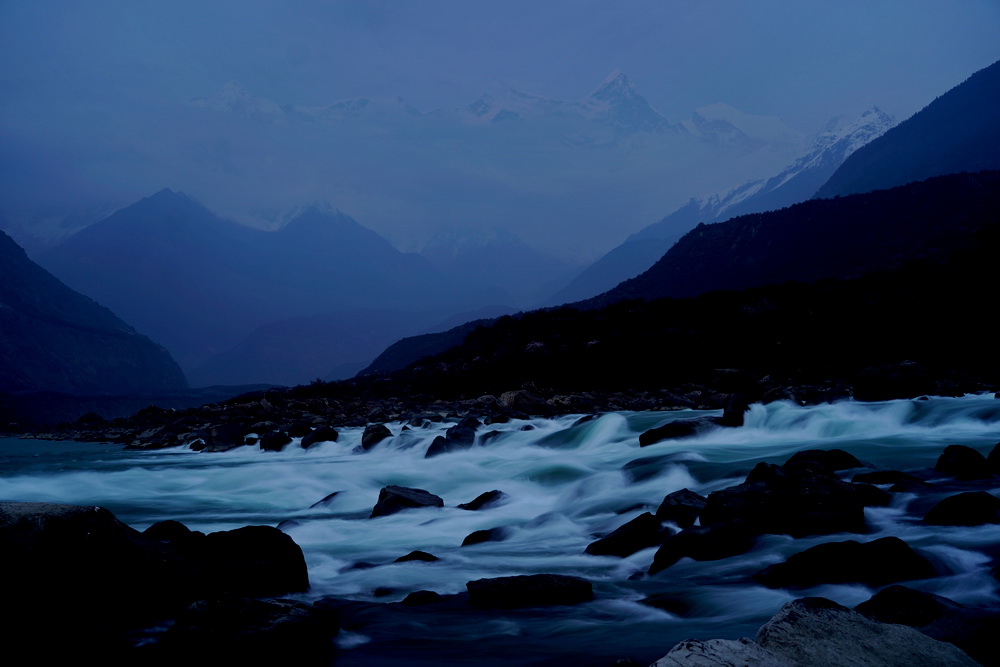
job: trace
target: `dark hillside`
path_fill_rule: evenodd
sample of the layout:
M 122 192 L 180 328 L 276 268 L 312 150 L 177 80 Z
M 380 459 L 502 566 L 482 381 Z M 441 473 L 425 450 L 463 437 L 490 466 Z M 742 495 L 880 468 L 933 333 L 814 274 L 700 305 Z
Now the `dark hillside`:
M 927 107 L 851 155 L 816 194 L 819 199 L 889 188 L 945 174 L 1000 169 L 1000 61 L 974 74 L 965 81 L 930 103 Z

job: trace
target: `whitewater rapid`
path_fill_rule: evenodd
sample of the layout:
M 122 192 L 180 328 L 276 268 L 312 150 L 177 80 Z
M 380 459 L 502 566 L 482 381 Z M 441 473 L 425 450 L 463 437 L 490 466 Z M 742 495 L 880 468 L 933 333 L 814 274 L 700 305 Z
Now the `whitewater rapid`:
M 639 448 L 639 433 L 668 421 L 718 413 L 697 411 L 613 413 L 583 422 L 580 414 L 480 426 L 474 448 L 425 459 L 430 442 L 452 424 L 427 422 L 421 427 L 387 424 L 394 436 L 367 452 L 360 451 L 362 428 L 342 428 L 339 440 L 301 449 L 297 440 L 280 453 L 247 447 L 216 455 L 188 450 L 126 451 L 100 444 L 0 440 L 0 499 L 101 505 L 139 531 L 159 520 L 174 519 L 204 533 L 252 524 L 279 525 L 304 549 L 312 587 L 303 600 L 332 596 L 370 602 L 397 602 L 416 589 L 458 594 L 472 579 L 547 572 L 576 575 L 594 582 L 596 601 L 570 608 L 477 617 L 473 613 L 445 628 L 419 623 L 343 633 L 341 664 L 434 664 L 433 651 L 448 646 L 455 664 L 466 654 L 478 664 L 536 664 L 521 652 L 553 650 L 536 662 L 571 656 L 579 664 L 611 664 L 614 657 L 632 657 L 645 664 L 664 654 L 674 642 L 687 637 L 733 637 L 749 635 L 785 602 L 801 595 L 822 595 L 852 607 L 874 592 L 860 585 L 821 586 L 796 592 L 765 589 L 747 579 L 752 572 L 820 542 L 898 536 L 929 555 L 949 574 L 913 585 L 970 604 L 998 605 L 986 553 L 996 542 L 996 527 L 951 528 L 923 526 L 906 512 L 915 495 L 895 493 L 891 507 L 867 510 L 871 534 L 792 538 L 766 535 L 749 554 L 714 562 L 683 561 L 653 577 L 643 576 L 656 549 L 645 549 L 627 558 L 585 555 L 584 550 L 591 541 L 646 511 L 654 511 L 665 495 L 685 487 L 703 495 L 739 482 L 758 461 L 781 463 L 798 450 L 844 448 L 872 467 L 900 469 L 931 468 L 946 445 L 964 444 L 986 454 L 1000 439 L 1000 399 L 981 395 L 868 403 L 848 401 L 805 407 L 786 402 L 750 406 L 745 426 Z M 368 519 L 382 486 L 420 487 L 443 498 L 445 506 Z M 455 507 L 495 488 L 508 496 L 502 504 L 477 512 Z M 505 540 L 461 547 L 470 532 L 504 527 Z M 639 603 L 649 595 L 671 596 L 683 611 L 671 613 Z M 416 549 L 439 557 L 435 563 L 392 561 Z

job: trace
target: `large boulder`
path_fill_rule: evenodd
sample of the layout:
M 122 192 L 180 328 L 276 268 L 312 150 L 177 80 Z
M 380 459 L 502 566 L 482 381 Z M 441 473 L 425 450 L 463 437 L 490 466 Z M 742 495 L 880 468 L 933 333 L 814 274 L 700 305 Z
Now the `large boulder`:
M 909 627 L 875 622 L 826 598 L 800 598 L 788 603 L 757 632 L 755 639 L 723 640 L 686 640 L 678 644 L 665 656 L 650 667 L 766 666 L 771 667 L 794 666 L 799 667 L 835 665 L 846 667 L 969 667 L 978 664 L 953 645 L 932 639 Z
M 675 523 L 681 528 L 687 528 L 693 525 L 706 503 L 706 498 L 686 488 L 671 493 L 666 496 L 656 511 L 656 517 L 661 521 L 670 521 Z
M 251 597 L 256 597 L 306 591 L 309 586 L 307 568 L 302 551 L 290 537 L 274 527 L 258 525 L 211 533 L 206 536 L 204 557 L 206 566 L 212 573 L 212 588 L 233 594 Z
M 481 423 L 474 417 L 465 417 L 456 425 L 447 429 L 445 435 L 436 437 L 426 453 L 424 458 L 429 458 L 437 455 L 471 448 L 475 442 L 476 430 Z
M 862 533 L 865 529 L 864 507 L 889 504 L 889 494 L 871 485 L 846 483 L 824 467 L 803 462 L 784 466 L 760 463 L 753 469 L 742 484 L 717 491 L 709 495 L 700 515 L 702 525 L 739 521 L 758 534 L 786 534 L 797 537 L 845 532 Z
M 482 607 L 505 608 L 518 608 L 576 604 L 593 599 L 592 583 L 579 577 L 553 574 L 537 574 L 481 579 L 468 582 L 467 587 L 471 604 Z
M 929 637 L 954 644 L 983 664 L 993 664 L 996 660 L 996 638 L 1000 632 L 1000 612 L 968 607 L 944 597 L 894 584 L 882 590 L 868 600 L 855 607 L 856 611 L 873 620 L 884 623 L 894 623 L 913 627 Z
M 468 503 L 461 503 L 457 505 L 457 508 L 469 511 L 477 511 L 490 508 L 498 505 L 504 502 L 508 497 L 506 494 L 499 490 L 492 490 L 479 495 Z
M 320 426 L 304 436 L 301 441 L 301 447 L 307 449 L 316 444 L 323 442 L 336 442 L 339 438 L 339 432 L 331 426 Z
M 826 583 L 860 583 L 870 586 L 878 586 L 901 581 L 934 577 L 937 573 L 932 564 L 897 537 L 885 537 L 871 542 L 861 543 L 853 540 L 821 544 L 791 556 L 785 561 L 768 567 L 754 575 L 754 579 L 771 588 L 805 587 Z
M 992 474 L 987 458 L 973 448 L 963 445 L 951 445 L 946 447 L 935 464 L 935 470 L 953 477 L 958 480 L 965 481 L 989 478 Z
M 1000 523 L 1000 498 L 984 491 L 962 493 L 944 498 L 928 511 L 923 520 L 926 524 L 956 526 L 971 526 Z
M 665 538 L 655 554 L 647 573 L 653 575 L 673 565 L 682 558 L 687 557 L 697 561 L 707 561 L 718 560 L 741 554 L 750 550 L 755 542 L 755 533 L 747 526 L 740 522 L 728 522 L 707 526 L 689 527 L 674 535 Z
M 373 518 L 390 515 L 404 510 L 428 507 L 444 507 L 443 499 L 425 490 L 391 485 L 381 489 L 378 500 L 371 513 L 369 518 Z

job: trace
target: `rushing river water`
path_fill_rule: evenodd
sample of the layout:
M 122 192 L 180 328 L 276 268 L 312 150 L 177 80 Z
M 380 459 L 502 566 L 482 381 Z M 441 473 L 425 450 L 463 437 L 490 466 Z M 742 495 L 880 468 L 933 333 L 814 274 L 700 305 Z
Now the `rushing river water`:
M 786 601 L 804 595 L 823 595 L 851 607 L 874 593 L 861 585 L 827 585 L 794 592 L 766 589 L 747 579 L 751 573 L 819 542 L 898 536 L 933 559 L 945 576 L 909 584 L 969 604 L 1000 607 L 987 553 L 998 544 L 997 527 L 949 528 L 923 526 L 914 494 L 895 494 L 891 507 L 868 510 L 869 534 L 794 539 L 767 535 L 746 555 L 713 562 L 684 560 L 653 577 L 643 576 L 656 549 L 646 549 L 624 559 L 583 554 L 588 543 L 645 511 L 654 511 L 666 494 L 686 487 L 703 495 L 739 482 L 758 461 L 781 463 L 798 450 L 841 448 L 875 468 L 908 469 L 931 468 L 946 445 L 965 444 L 986 454 L 1000 438 L 1000 401 L 988 395 L 877 403 L 845 402 L 804 407 L 782 402 L 752 406 L 745 426 L 639 448 L 639 433 L 668 421 L 709 413 L 612 413 L 577 425 L 581 414 L 484 426 L 476 434 L 500 431 L 484 446 L 424 459 L 429 443 L 451 423 L 404 430 L 401 424 L 389 424 L 395 437 L 359 454 L 361 429 L 342 429 L 340 439 L 303 450 L 295 443 L 279 454 L 248 447 L 214 455 L 179 448 L 153 452 L 125 451 L 106 445 L 0 439 L 0 499 L 104 506 L 137 530 L 163 519 L 175 519 L 205 533 L 253 524 L 279 525 L 304 549 L 313 588 L 302 599 L 333 597 L 390 604 L 419 589 L 456 594 L 477 578 L 546 572 L 577 575 L 594 582 L 596 601 L 571 607 L 495 612 L 429 606 L 380 614 L 359 610 L 360 621 L 341 634 L 339 665 L 533 665 L 566 664 L 610 666 L 618 658 L 631 657 L 646 665 L 682 639 L 749 636 Z M 375 519 L 367 518 L 383 486 L 419 487 L 444 498 L 445 507 L 407 511 Z M 455 507 L 493 488 L 507 494 L 505 503 L 477 512 Z M 463 539 L 473 531 L 505 527 L 506 540 L 461 547 Z M 649 595 L 672 597 L 676 615 L 639 603 Z M 431 552 L 440 561 L 392 563 L 412 550 Z

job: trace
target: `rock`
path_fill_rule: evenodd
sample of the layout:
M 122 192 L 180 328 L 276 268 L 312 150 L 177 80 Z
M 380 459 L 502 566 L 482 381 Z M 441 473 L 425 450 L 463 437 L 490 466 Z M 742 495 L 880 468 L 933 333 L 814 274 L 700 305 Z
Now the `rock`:
M 196 432 L 191 445 L 192 449 L 209 452 L 222 452 L 245 445 L 244 437 L 247 432 L 245 425 L 241 423 L 226 423 L 211 426 Z
M 997 443 L 991 450 L 987 457 L 987 464 L 989 471 L 995 474 L 1000 474 L 1000 443 Z
M 744 638 L 736 640 L 686 640 L 678 644 L 665 656 L 650 667 L 778 666 L 911 667 L 970 667 L 976 663 L 955 646 L 927 637 L 910 627 L 876 622 L 825 598 L 809 597 L 788 602 L 758 631 L 754 640 Z
M 362 436 L 361 445 L 362 449 L 366 451 L 370 449 L 385 439 L 392 437 L 391 431 L 384 424 L 379 423 L 375 424 L 369 424 L 365 429 Z
M 322 442 L 336 442 L 339 438 L 339 432 L 331 426 L 321 426 L 302 437 L 301 448 L 307 449 L 316 444 Z
M 758 534 L 786 534 L 797 537 L 845 532 L 861 533 L 865 530 L 864 507 L 888 504 L 890 496 L 876 487 L 844 482 L 831 472 L 809 465 L 777 466 L 760 462 L 750 473 L 743 484 L 717 491 L 709 495 L 700 515 L 702 525 L 739 521 Z
M 996 661 L 995 637 L 1000 630 L 1000 612 L 967 607 L 947 598 L 895 584 L 884 589 L 868 600 L 855 607 L 856 611 L 875 621 L 905 625 L 915 628 L 929 637 L 954 644 L 983 664 L 990 664 Z
M 666 496 L 656 511 L 656 517 L 661 521 L 672 521 L 682 528 L 687 528 L 694 524 L 706 502 L 706 498 L 685 488 L 671 493 Z
M 328 506 L 336 497 L 341 492 L 336 491 L 329 494 L 320 500 L 310 506 L 310 509 Z
M 665 539 L 655 554 L 653 562 L 647 571 L 651 576 L 671 566 L 685 556 L 697 561 L 718 560 L 747 552 L 754 546 L 755 535 L 748 527 L 739 522 L 729 522 L 709 526 L 691 527 Z
M 242 596 L 257 597 L 305 591 L 309 588 L 308 574 L 302 551 L 289 536 L 270 526 L 247 526 L 238 529 L 211 533 L 206 536 L 206 560 L 213 565 L 213 586 L 227 592 Z
M 494 528 L 476 531 L 466 536 L 461 545 L 462 547 L 488 542 L 495 542 L 504 541 L 508 535 L 508 530 L 503 527 L 496 527 Z
M 279 664 L 286 662 L 293 646 L 296 664 L 325 665 L 332 661 L 334 647 L 332 639 L 340 630 L 335 613 L 303 603 L 289 600 L 264 601 L 223 596 L 197 602 L 185 610 L 165 634 L 154 650 L 160 653 L 165 662 L 175 660 L 187 662 L 196 656 L 199 663 Z
M 442 602 L 444 598 L 439 594 L 433 591 L 425 590 L 420 590 L 408 594 L 399 604 L 406 606 L 418 606 Z
M 643 432 L 639 437 L 639 447 L 645 447 L 669 439 L 677 439 L 690 437 L 713 426 L 707 417 L 697 419 L 690 419 L 676 420 Z
M 416 550 L 396 559 L 394 562 L 398 563 L 414 561 L 429 562 L 439 561 L 439 558 L 429 553 L 422 551 Z
M 831 471 L 838 471 L 862 466 L 861 462 L 855 457 L 846 451 L 838 449 L 830 450 L 804 450 L 796 453 L 786 461 L 785 466 L 798 464 L 809 463 L 821 466 Z
M 381 489 L 378 500 L 371 513 L 369 519 L 393 514 L 403 510 L 427 507 L 444 507 L 443 499 L 424 490 L 391 485 Z
M 527 389 L 504 392 L 500 397 L 500 404 L 505 408 L 511 411 L 524 413 L 530 415 L 535 415 L 546 416 L 554 414 L 558 411 L 547 403 L 544 399 L 528 390 Z
M 296 421 L 289 426 L 286 432 L 291 438 L 302 438 L 312 432 L 312 428 L 309 423 L 302 421 Z
M 466 417 L 457 424 L 447 430 L 444 436 L 436 436 L 424 457 L 429 458 L 437 455 L 471 448 L 475 441 L 475 430 L 480 424 L 476 418 Z
M 496 506 L 502 503 L 509 496 L 501 491 L 497 490 L 491 490 L 480 495 L 468 503 L 463 503 L 456 506 L 460 509 L 471 511 L 476 511 Z
M 593 599 L 592 584 L 584 579 L 572 576 L 552 574 L 537 574 L 481 579 L 468 582 L 467 587 L 471 604 L 482 607 L 505 608 L 518 608 L 576 604 Z
M 671 533 L 662 527 L 660 522 L 652 513 L 646 512 L 624 524 L 609 534 L 586 546 L 585 553 L 593 555 L 609 555 L 624 558 L 642 549 L 658 545 Z
M 782 563 L 774 564 L 755 574 L 753 579 L 771 588 L 806 587 L 828 583 L 860 583 L 870 586 L 878 586 L 907 580 L 934 577 L 937 573 L 932 564 L 897 537 L 887 537 L 862 544 L 854 540 L 820 544 L 793 555 Z
M 259 443 L 260 449 L 266 451 L 281 451 L 286 446 L 292 442 L 292 438 L 286 434 L 278 431 L 271 431 L 261 436 Z
M 944 498 L 929 511 L 923 519 L 924 523 L 935 525 L 962 526 L 971 526 L 1000 523 L 1000 498 L 984 491 L 962 493 Z
M 723 415 L 715 421 L 718 425 L 726 427 L 740 427 L 744 425 L 745 412 L 749 411 L 749 406 L 745 397 L 740 393 L 730 395 L 723 401 Z
M 788 603 L 757 632 L 756 640 L 763 648 L 801 665 L 875 666 L 942 667 L 949 665 L 976 665 L 967 655 L 952 645 L 929 638 L 908 627 L 874 622 L 858 613 L 823 598 L 803 598 Z
M 731 640 L 721 639 L 699 640 L 685 640 L 677 644 L 662 658 L 653 663 L 650 667 L 749 667 L 753 666 L 770 667 L 800 667 L 799 663 L 794 662 L 762 647 L 756 642 L 746 638 Z
M 911 484 L 919 486 L 930 486 L 915 476 L 900 471 L 890 470 L 857 473 L 852 478 L 852 482 L 857 483 L 864 483 L 877 485 L 884 484 Z
M 953 477 L 961 481 L 984 479 L 991 476 L 990 468 L 986 458 L 976 450 L 964 445 L 950 445 L 942 452 L 935 465 L 935 470 Z

